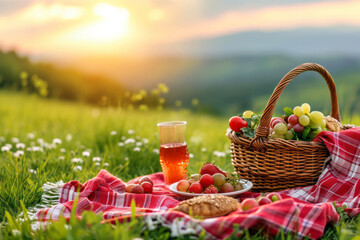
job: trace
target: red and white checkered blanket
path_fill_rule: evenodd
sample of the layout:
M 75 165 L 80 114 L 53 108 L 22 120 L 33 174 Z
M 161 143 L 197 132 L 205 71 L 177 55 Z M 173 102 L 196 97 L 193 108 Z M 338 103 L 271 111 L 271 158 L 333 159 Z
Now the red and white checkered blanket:
M 295 198 L 312 203 L 335 202 L 339 205 L 345 204 L 347 207 L 347 211 L 350 215 L 354 216 L 360 213 L 360 127 L 358 127 L 339 132 L 333 132 L 323 131 L 316 137 L 315 141 L 319 141 L 324 143 L 330 152 L 331 159 L 319 178 L 317 183 L 315 185 L 302 188 L 297 188 L 281 192 Z
M 281 192 L 283 200 L 246 211 L 238 210 L 226 216 L 201 220 L 196 220 L 183 213 L 169 210 L 179 204 L 179 199 L 169 191 L 168 187 L 164 183 L 163 173 L 149 175 L 154 183 L 154 194 L 131 194 L 125 192 L 126 183 L 102 169 L 99 174 L 82 185 L 77 181 L 68 182 L 61 188 L 59 204 L 47 209 L 37 212 L 38 221 L 56 220 L 62 216 L 69 219 L 76 193 L 79 197 L 76 213 L 79 217 L 84 210 L 89 210 L 96 213 L 103 212 L 104 222 L 127 221 L 130 217 L 131 200 L 135 201 L 137 214 L 142 215 L 144 220 L 150 229 L 159 224 L 169 227 L 173 236 L 178 236 L 184 234 L 199 234 L 204 230 L 208 238 L 221 239 L 228 237 L 233 233 L 235 225 L 238 230 L 251 228 L 258 229 L 263 228 L 267 234 L 274 235 L 280 231 L 297 233 L 299 238 L 308 236 L 312 239 L 316 239 L 322 236 L 326 223 L 338 221 L 339 217 L 332 205 L 331 200 L 341 204 L 347 204 L 350 213 L 357 215 L 360 211 L 360 185 L 359 181 L 360 171 L 359 167 L 360 157 L 360 127 L 338 133 L 322 132 L 318 139 L 324 142 L 330 151 L 332 158 L 316 185 L 307 187 L 294 189 Z M 242 199 L 248 197 L 257 197 L 257 193 L 246 193 L 241 195 Z M 138 181 L 134 179 L 130 183 Z

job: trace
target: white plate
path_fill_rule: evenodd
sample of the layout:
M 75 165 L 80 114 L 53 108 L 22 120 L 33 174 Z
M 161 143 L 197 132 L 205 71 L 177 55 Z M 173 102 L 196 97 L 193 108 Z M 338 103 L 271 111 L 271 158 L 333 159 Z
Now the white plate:
M 226 195 L 224 196 L 234 197 L 242 193 L 249 191 L 253 186 L 252 182 L 248 180 L 242 179 L 238 181 L 243 185 L 243 189 L 237 191 L 225 193 L 218 193 L 216 194 Z M 171 192 L 176 193 L 176 194 L 188 197 L 193 197 L 198 196 L 207 195 L 209 194 L 204 194 L 192 193 L 177 191 L 177 184 L 180 182 L 176 182 L 176 183 L 171 184 L 169 188 Z

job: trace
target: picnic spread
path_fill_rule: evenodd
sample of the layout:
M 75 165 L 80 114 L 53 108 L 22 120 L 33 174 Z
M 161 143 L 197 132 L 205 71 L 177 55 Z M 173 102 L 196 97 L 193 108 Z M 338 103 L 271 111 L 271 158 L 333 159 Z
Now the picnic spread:
M 348 212 L 353 215 L 360 213 L 360 173 L 358 169 L 360 161 L 360 128 L 355 128 L 334 133 L 324 131 L 315 141 L 323 141 L 329 149 L 331 155 L 331 159 L 316 184 L 312 186 L 287 190 L 279 192 L 283 198 L 282 200 L 246 211 L 237 210 L 225 216 L 201 220 L 195 219 L 184 213 L 170 210 L 175 207 L 181 202 L 177 196 L 170 192 L 164 181 L 164 174 L 158 173 L 149 175 L 154 184 L 153 194 L 134 194 L 125 192 L 126 183 L 102 169 L 97 176 L 83 184 L 76 181 L 71 181 L 63 185 L 60 191 L 59 204 L 47 209 L 39 211 L 37 215 L 39 221 L 57 220 L 61 217 L 69 218 L 76 194 L 76 189 L 80 189 L 76 212 L 79 217 L 82 212 L 88 210 L 96 213 L 103 212 L 104 222 L 114 222 L 118 220 L 125 221 L 130 219 L 130 213 L 131 201 L 134 200 L 137 206 L 136 211 L 138 216 L 143 216 L 143 220 L 147 223 L 149 228 L 155 228 L 158 224 L 169 227 L 173 236 L 179 236 L 185 234 L 199 234 L 204 230 L 208 238 L 217 238 L 222 239 L 230 236 L 234 229 L 233 225 L 237 224 L 239 229 L 257 228 L 258 229 L 265 228 L 270 235 L 275 235 L 281 228 L 286 232 L 296 232 L 300 238 L 308 236 L 312 239 L 316 239 L 322 236 L 327 223 L 338 221 L 339 217 L 331 202 L 335 202 L 338 205 L 346 204 Z M 241 200 L 248 197 L 257 197 L 259 193 L 248 192 L 239 196 Z M 137 182 L 139 177 L 128 182 L 133 183 Z
M 226 134 L 231 142 L 231 161 L 236 173 L 224 172 L 212 163 L 205 163 L 198 174 L 193 174 L 188 180 L 186 175 L 189 156 L 185 139 L 186 121 L 165 122 L 158 124 L 160 132 L 160 162 L 163 172 L 138 177 L 127 182 L 105 170 L 101 170 L 96 177 L 85 182 L 71 181 L 62 185 L 55 200 L 55 205 L 37 212 L 36 217 L 41 224 L 64 217 L 69 219 L 76 203 L 76 216 L 80 218 L 84 210 L 102 214 L 104 224 L 130 221 L 134 216 L 131 212 L 132 203 L 136 205 L 135 217 L 140 218 L 151 231 L 160 226 L 168 227 L 174 237 L 190 234 L 196 235 L 205 234 L 207 239 L 223 239 L 235 234 L 241 234 L 241 230 L 260 230 L 269 236 L 274 236 L 281 231 L 292 234 L 297 238 L 317 239 L 321 237 L 327 224 L 339 222 L 339 216 L 335 208 L 345 205 L 345 210 L 351 217 L 360 214 L 360 127 L 341 124 L 338 104 L 334 82 L 330 74 L 319 64 L 301 64 L 286 74 L 274 91 L 262 115 L 257 115 L 250 111 L 245 111 L 242 115 L 232 117 L 229 122 L 229 129 Z M 309 104 L 305 103 L 292 109 L 284 108 L 285 115 L 276 118 L 272 117 L 276 103 L 287 84 L 296 76 L 304 71 L 315 71 L 321 74 L 329 87 L 331 98 L 331 115 L 326 117 L 320 111 L 311 111 Z

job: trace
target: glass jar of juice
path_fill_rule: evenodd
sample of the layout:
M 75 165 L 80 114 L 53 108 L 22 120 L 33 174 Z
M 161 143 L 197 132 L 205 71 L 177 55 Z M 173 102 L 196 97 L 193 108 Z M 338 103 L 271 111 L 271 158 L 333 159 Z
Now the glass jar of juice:
M 163 122 L 158 124 L 160 135 L 160 162 L 164 176 L 166 184 L 171 184 L 186 178 L 188 162 L 189 162 L 189 155 L 186 143 L 185 137 L 186 121 L 173 121 L 171 122 Z

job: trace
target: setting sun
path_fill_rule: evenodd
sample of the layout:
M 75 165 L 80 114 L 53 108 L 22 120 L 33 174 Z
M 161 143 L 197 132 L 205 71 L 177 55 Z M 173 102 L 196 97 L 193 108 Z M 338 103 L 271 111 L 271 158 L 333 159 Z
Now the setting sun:
M 121 38 L 127 34 L 128 30 L 128 21 L 130 14 L 128 10 L 124 8 L 112 6 L 113 5 L 102 3 L 98 3 L 93 8 L 94 20 L 74 30 L 70 37 L 74 40 L 89 40 L 93 42 L 110 42 Z

